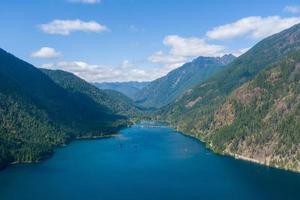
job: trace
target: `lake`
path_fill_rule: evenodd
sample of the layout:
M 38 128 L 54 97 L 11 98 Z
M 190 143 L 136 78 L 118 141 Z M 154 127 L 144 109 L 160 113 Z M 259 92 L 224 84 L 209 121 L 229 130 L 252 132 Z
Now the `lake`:
M 35 164 L 25 164 L 13 165 L 0 172 L 0 200 L 12 200 L 16 199 L 27 200 L 69 199 L 73 200 L 82 199 L 90 200 L 106 199 L 154 200 L 158 199 L 167 200 L 186 199 L 184 200 L 216 199 L 300 199 L 300 174 L 275 169 L 215 154 L 206 148 L 202 143 L 195 139 L 183 135 L 170 128 L 162 126 L 151 127 L 146 122 L 123 130 L 116 137 L 96 140 L 84 140 L 76 141 L 63 148 L 58 148 L 52 158 L 43 162 Z

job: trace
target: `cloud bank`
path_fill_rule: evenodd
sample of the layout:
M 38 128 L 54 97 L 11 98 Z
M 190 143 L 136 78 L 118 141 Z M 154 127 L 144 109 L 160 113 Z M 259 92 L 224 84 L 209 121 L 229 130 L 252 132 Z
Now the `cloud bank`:
M 171 68 L 175 68 L 183 64 L 193 57 L 201 56 L 217 56 L 221 54 L 225 48 L 224 46 L 211 44 L 208 43 L 203 39 L 195 37 L 181 37 L 177 35 L 169 35 L 164 38 L 163 44 L 171 48 L 168 53 L 164 53 L 161 51 L 156 52 L 147 59 L 154 63 L 159 63 Z
M 85 62 L 79 61 L 64 61 L 56 63 L 50 63 L 42 65 L 43 68 L 52 69 L 58 69 L 71 72 L 80 77 L 90 82 L 125 82 L 134 80 L 137 81 L 144 81 L 153 80 L 158 78 L 162 76 L 168 72 L 166 68 L 151 68 L 147 69 L 138 67 L 132 64 L 128 60 L 124 60 L 118 67 L 109 66 L 96 64 L 90 64 Z
M 294 25 L 300 22 L 300 17 L 294 17 L 284 18 L 277 16 L 262 17 L 258 16 L 253 16 L 249 17 L 243 18 L 231 23 L 216 27 L 206 33 L 206 36 L 210 39 L 216 40 L 220 40 L 233 39 L 239 37 L 249 37 L 253 39 L 260 39 L 271 35 L 277 33 Z
M 78 19 L 76 20 L 54 20 L 48 23 L 40 25 L 39 28 L 45 33 L 50 34 L 69 35 L 73 32 L 79 31 L 88 32 L 102 32 L 110 30 L 104 25 L 102 25 L 94 21 L 89 21 L 85 22 Z
M 229 49 L 225 46 L 219 44 L 226 43 L 228 39 L 237 42 L 241 39 L 246 39 L 253 43 L 259 40 L 288 28 L 300 22 L 300 17 L 289 17 L 271 16 L 267 17 L 253 16 L 249 16 L 230 23 L 215 27 L 210 30 L 202 37 L 184 37 L 177 35 L 167 35 L 162 42 L 170 50 L 166 51 L 157 51 L 148 57 L 147 60 L 158 65 L 150 68 L 136 66 L 127 60 L 123 61 L 120 65 L 115 67 L 106 65 L 96 64 L 91 64 L 80 61 L 63 61 L 56 63 L 43 64 L 43 68 L 55 69 L 59 69 L 72 72 L 78 76 L 88 81 L 93 82 L 138 81 L 147 81 L 156 79 L 165 75 L 172 70 L 180 66 L 198 56 L 221 56 L 228 53 L 238 56 L 246 52 L 249 48 Z M 68 35 L 72 32 L 76 31 L 95 32 L 107 31 L 108 28 L 93 21 L 85 22 L 78 20 L 55 20 L 47 24 L 41 25 L 43 31 L 50 34 L 55 34 Z M 54 57 L 58 55 L 54 49 L 42 49 L 32 54 L 33 57 Z
M 300 17 L 288 17 L 284 18 L 279 16 L 262 17 L 258 16 L 252 16 L 248 17 L 242 18 L 234 22 L 215 27 L 211 30 L 207 31 L 205 35 L 201 38 L 197 37 L 181 37 L 177 35 L 169 35 L 164 38 L 163 43 L 166 46 L 170 47 L 169 52 L 165 53 L 161 51 L 156 52 L 147 59 L 151 62 L 156 63 L 175 68 L 192 59 L 199 56 L 221 56 L 228 53 L 231 53 L 238 56 L 246 52 L 250 48 L 243 48 L 235 50 L 228 50 L 228 48 L 222 45 L 211 44 L 215 41 L 223 41 L 231 39 L 237 40 L 240 38 L 247 38 L 255 42 L 259 40 L 288 28 L 300 22 Z M 290 8 L 288 10 L 296 12 L 296 7 Z

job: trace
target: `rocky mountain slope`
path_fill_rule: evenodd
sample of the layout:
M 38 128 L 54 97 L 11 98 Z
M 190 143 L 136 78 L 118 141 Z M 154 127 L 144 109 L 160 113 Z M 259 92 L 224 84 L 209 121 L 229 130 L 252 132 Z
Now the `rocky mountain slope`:
M 159 108 L 166 105 L 170 103 L 180 96 L 185 91 L 202 82 L 217 72 L 221 70 L 224 66 L 233 61 L 235 57 L 232 55 L 226 55 L 222 57 L 199 57 L 191 62 L 187 63 L 180 67 L 172 71 L 165 76 L 154 81 L 150 83 L 140 91 L 137 93 L 135 99 L 138 104 L 145 107 L 150 107 Z
M 300 36 L 300 25 L 296 25 L 282 32 L 267 38 L 260 42 L 247 52 L 225 67 L 223 71 L 185 93 L 179 100 L 168 106 L 162 109 L 160 117 L 169 122 L 180 130 L 204 141 L 212 148 L 220 153 L 229 154 L 236 154 L 238 157 L 272 165 L 295 170 L 299 170 L 299 158 L 298 149 L 299 143 L 298 139 L 299 135 L 299 62 Z
M 207 136 L 211 142 L 212 147 L 219 151 L 229 154 L 246 157 L 267 165 L 276 166 L 288 169 L 300 171 L 300 51 L 297 51 L 278 63 L 272 65 L 262 72 L 257 75 L 253 80 L 244 84 L 233 92 L 227 99 L 223 105 L 215 112 L 208 130 L 209 134 Z

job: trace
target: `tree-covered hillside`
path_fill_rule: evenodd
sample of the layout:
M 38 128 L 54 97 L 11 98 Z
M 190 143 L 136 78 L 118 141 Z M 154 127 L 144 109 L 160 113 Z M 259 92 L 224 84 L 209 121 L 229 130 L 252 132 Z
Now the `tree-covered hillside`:
M 0 168 L 4 167 L 9 163 L 19 161 L 35 161 L 51 154 L 53 145 L 63 144 L 70 137 L 65 132 L 61 132 L 59 128 L 53 125 L 46 113 L 42 110 L 37 108 L 34 104 L 18 87 L 14 82 L 5 77 L 0 72 L 0 148 Z
M 67 142 L 74 137 L 100 135 L 115 132 L 121 127 L 127 124 L 127 117 L 116 114 L 112 110 L 113 106 L 108 106 L 109 102 L 105 105 L 100 104 L 88 95 L 69 91 L 60 86 L 54 82 L 46 75 L 38 69 L 31 65 L 0 49 L 0 150 L 0 168 L 11 162 L 30 162 L 39 160 L 51 154 L 54 147 Z
M 278 63 L 272 65 L 262 72 L 257 75 L 253 80 L 244 84 L 233 92 L 214 115 L 209 130 L 208 138 L 212 145 L 216 150 L 230 154 L 235 154 L 254 159 L 262 163 L 300 171 L 300 75 L 300 51 L 297 51 Z
M 187 63 L 180 67 L 172 71 L 165 76 L 151 82 L 145 87 L 136 94 L 135 99 L 138 104 L 142 106 L 147 107 L 159 108 L 168 104 L 175 100 L 186 91 L 196 85 L 204 81 L 220 70 L 226 65 L 234 60 L 236 58 L 232 55 L 226 55 L 222 57 L 199 57 L 191 62 Z
M 56 70 L 40 69 L 47 75 L 56 83 L 74 95 L 86 95 L 98 104 L 103 106 L 103 108 L 108 108 L 107 112 L 112 112 L 110 113 L 126 116 L 135 116 L 141 112 L 134 104 L 132 100 L 128 97 L 124 95 L 119 92 L 110 90 L 101 90 L 82 79 L 78 77 L 71 73 L 60 70 Z
M 180 100 L 164 108 L 161 113 L 161 117 L 175 126 L 180 130 L 185 132 L 210 143 L 214 141 L 215 149 L 222 149 L 227 148 L 226 143 L 224 147 L 224 141 L 218 139 L 218 132 L 211 127 L 226 126 L 232 121 L 235 116 L 231 109 L 232 104 L 226 104 L 226 100 L 229 98 L 233 91 L 252 79 L 263 70 L 272 64 L 286 59 L 286 56 L 300 49 L 300 25 L 296 25 L 291 28 L 267 38 L 256 45 L 250 50 L 227 66 L 222 71 L 206 81 L 198 85 L 188 92 L 183 95 Z M 238 140 L 243 140 L 243 136 L 239 137 L 239 129 L 232 128 L 226 133 L 231 132 L 231 136 Z M 237 118 L 237 120 L 242 120 L 244 124 L 239 126 L 247 127 L 254 124 L 248 119 Z M 220 119 L 216 121 L 216 113 L 222 113 Z M 295 127 L 285 127 L 286 131 L 290 131 Z M 253 115 L 244 115 L 244 117 L 250 117 Z M 252 92 L 261 92 L 259 89 Z M 255 126 L 261 124 L 256 122 Z M 273 87 L 274 91 L 277 88 Z

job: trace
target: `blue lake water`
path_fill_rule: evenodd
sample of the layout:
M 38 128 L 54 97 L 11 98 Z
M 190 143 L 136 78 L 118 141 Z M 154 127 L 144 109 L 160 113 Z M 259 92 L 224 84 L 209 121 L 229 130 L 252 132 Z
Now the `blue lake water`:
M 204 145 L 195 139 L 185 136 L 168 127 L 146 128 L 138 125 L 122 130 L 118 136 L 106 139 L 75 141 L 66 147 L 58 149 L 53 157 L 46 161 L 36 164 L 28 164 L 14 165 L 0 172 L 0 200 L 12 200 L 16 199 L 25 200 L 76 199 L 95 200 L 99 199 L 108 200 L 113 199 L 148 200 L 170 200 L 183 199 L 187 200 L 216 199 L 300 199 L 300 174 L 270 168 L 251 163 L 217 155 L 206 149 Z

